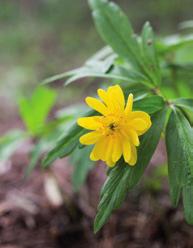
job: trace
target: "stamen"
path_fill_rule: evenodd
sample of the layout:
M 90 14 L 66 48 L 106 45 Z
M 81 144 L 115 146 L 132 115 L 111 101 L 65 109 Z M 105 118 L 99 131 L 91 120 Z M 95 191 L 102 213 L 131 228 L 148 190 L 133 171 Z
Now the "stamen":
M 113 131 L 114 131 L 116 127 L 117 127 L 115 123 L 111 123 L 109 126 L 109 128 Z

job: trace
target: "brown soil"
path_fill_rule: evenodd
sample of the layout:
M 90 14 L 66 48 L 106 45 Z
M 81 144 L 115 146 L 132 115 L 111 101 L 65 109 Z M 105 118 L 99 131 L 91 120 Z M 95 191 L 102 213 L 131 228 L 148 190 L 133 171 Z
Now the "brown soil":
M 128 198 L 120 209 L 115 212 L 110 220 L 98 234 L 94 235 L 92 230 L 93 220 L 96 210 L 100 188 L 105 179 L 105 169 L 103 165 L 97 165 L 89 175 L 86 183 L 81 189 L 79 193 L 73 193 L 71 185 L 70 176 L 72 172 L 72 168 L 66 159 L 57 161 L 52 169 L 48 172 L 44 172 L 37 168 L 28 179 L 23 179 L 23 171 L 28 163 L 27 148 L 31 144 L 24 144 L 6 165 L 5 170 L 1 171 L 0 178 L 0 248 L 60 248 L 64 247 L 71 248 L 85 248 L 90 247 L 95 248 L 157 248 L 161 247 L 182 248 L 193 247 L 193 242 L 192 227 L 185 223 L 181 208 L 173 209 L 171 205 L 168 192 L 167 181 L 163 180 L 163 185 L 162 190 L 155 191 L 145 187 L 144 184 L 139 185 L 136 189 L 129 193 Z M 162 144 L 151 162 L 151 168 L 156 164 L 160 164 L 164 161 L 165 153 Z M 54 188 L 59 197 L 55 199 L 52 189 Z M 151 176 L 151 169 L 146 173 Z M 52 187 L 45 186 L 50 184 L 50 178 Z
M 17 154 L 12 159 L 13 163 L 7 171 L 0 176 L 1 187 L 0 192 L 0 248 L 35 248 L 86 247 L 101 247 L 99 248 L 124 247 L 193 247 L 192 227 L 188 226 L 184 221 L 181 209 L 177 210 L 173 209 L 170 204 L 167 187 L 160 192 L 151 192 L 142 187 L 138 187 L 130 193 L 127 200 L 123 205 L 121 209 L 114 214 L 107 225 L 95 236 L 92 231 L 92 225 L 98 199 L 99 190 L 101 185 L 104 180 L 105 169 L 101 164 L 91 172 L 84 187 L 77 193 L 72 192 L 70 180 L 71 169 L 66 160 L 62 160 L 58 161 L 51 171 L 44 173 L 38 169 L 34 172 L 28 180 L 23 180 L 23 170 L 27 163 L 27 158 L 25 154 Z M 53 199 L 45 189 L 45 181 L 52 176 L 59 185 L 63 201 L 62 205 L 54 204 Z

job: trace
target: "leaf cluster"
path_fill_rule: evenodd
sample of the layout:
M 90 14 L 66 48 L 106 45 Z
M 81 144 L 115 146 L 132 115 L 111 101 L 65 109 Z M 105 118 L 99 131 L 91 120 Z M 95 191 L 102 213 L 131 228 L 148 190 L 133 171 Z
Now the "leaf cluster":
M 136 97 L 134 104 L 134 109 L 145 111 L 151 115 L 153 124 L 151 128 L 141 139 L 141 143 L 138 152 L 138 161 L 136 167 L 130 167 L 121 159 L 114 168 L 109 171 L 106 181 L 101 191 L 100 200 L 94 226 L 95 233 L 103 226 L 110 216 L 113 211 L 119 207 L 126 197 L 128 192 L 138 183 L 147 167 L 158 144 L 161 136 L 165 136 L 168 159 L 168 172 L 171 200 L 176 207 L 182 194 L 185 215 L 187 222 L 193 224 L 193 215 L 191 210 L 192 206 L 191 200 L 193 197 L 193 163 L 193 155 L 192 151 L 193 143 L 193 135 L 192 131 L 193 117 L 193 100 L 190 94 L 190 89 L 193 83 L 192 79 L 193 57 L 191 61 L 188 60 L 186 49 L 193 44 L 193 39 L 192 35 L 173 35 L 166 37 L 155 37 L 153 30 L 149 22 L 145 23 L 140 34 L 135 34 L 131 24 L 128 18 L 116 4 L 107 0 L 89 0 L 89 4 L 93 13 L 93 17 L 97 30 L 107 46 L 98 52 L 93 56 L 81 67 L 72 71 L 57 75 L 44 81 L 44 83 L 49 83 L 59 79 L 67 78 L 66 85 L 84 77 L 98 77 L 108 79 L 117 83 L 120 83 L 124 90 L 126 97 L 131 91 Z M 84 131 L 75 125 L 57 144 L 47 155 L 44 161 L 44 165 L 47 166 L 57 158 L 68 155 L 72 150 L 76 151 L 78 146 L 78 139 Z M 80 154 L 84 154 L 83 150 L 79 150 Z M 75 161 L 77 152 L 73 154 Z M 178 57 L 185 57 L 180 61 Z M 81 160 L 79 162 L 81 166 Z

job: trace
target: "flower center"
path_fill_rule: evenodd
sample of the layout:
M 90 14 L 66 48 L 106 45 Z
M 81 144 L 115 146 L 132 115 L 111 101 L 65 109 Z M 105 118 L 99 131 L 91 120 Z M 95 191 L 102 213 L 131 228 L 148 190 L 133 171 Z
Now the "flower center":
M 110 130 L 114 131 L 116 129 L 117 125 L 114 123 L 110 123 L 108 127 L 109 127 Z
M 114 134 L 119 133 L 122 128 L 122 127 L 124 124 L 125 120 L 124 116 L 120 115 L 107 115 L 109 116 L 105 116 L 102 121 L 102 125 L 101 129 L 100 129 L 103 134 L 109 136 L 109 135 L 113 135 L 114 137 Z

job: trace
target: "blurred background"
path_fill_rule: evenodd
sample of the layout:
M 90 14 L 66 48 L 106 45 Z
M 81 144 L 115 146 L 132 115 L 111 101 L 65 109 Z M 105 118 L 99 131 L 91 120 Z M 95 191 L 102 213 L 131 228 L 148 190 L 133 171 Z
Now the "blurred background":
M 184 223 L 182 213 L 171 208 L 169 199 L 167 186 L 161 191 L 159 178 L 165 175 L 165 171 L 156 172 L 151 176 L 157 178 L 153 181 L 145 182 L 146 188 L 142 192 L 140 188 L 131 193 L 129 200 L 118 213 L 124 222 L 118 221 L 119 231 L 114 224 L 118 222 L 116 214 L 100 234 L 96 236 L 92 234 L 92 222 L 98 199 L 98 192 L 104 179 L 104 168 L 92 171 L 88 178 L 87 184 L 80 193 L 73 194 L 70 184 L 71 167 L 69 170 L 66 160 L 61 161 L 54 167 L 57 179 L 65 190 L 65 203 L 54 208 L 44 181 L 45 174 L 40 171 L 35 171 L 27 182 L 22 182 L 22 172 L 28 161 L 27 153 L 29 144 L 24 144 L 18 153 L 14 155 L 7 165 L 7 169 L 0 172 L 0 247 L 4 248 L 25 247 L 96 247 L 193 247 L 192 243 L 185 243 L 184 239 L 192 241 L 188 226 Z M 44 78 L 81 66 L 86 59 L 104 45 L 95 29 L 89 8 L 86 0 L 0 0 L 0 98 L 1 102 L 0 109 L 0 130 L 1 136 L 12 128 L 23 127 L 17 109 L 17 104 L 19 96 L 29 94 Z M 116 0 L 128 15 L 137 33 L 145 21 L 150 20 L 157 34 L 164 35 L 177 32 L 179 23 L 192 18 L 193 1 L 169 0 Z M 57 86 L 58 95 L 56 108 L 78 101 L 86 87 L 81 90 L 77 87 L 78 81 L 66 88 Z M 162 146 L 152 163 L 165 164 L 165 152 Z M 179 221 L 166 228 L 168 224 L 167 219 L 173 216 Z M 159 206 L 160 202 L 164 205 L 163 209 Z M 145 232 L 146 225 L 151 226 Z M 77 203 L 74 198 L 79 199 Z M 177 227 L 176 223 L 182 226 Z M 45 176 L 49 178 L 49 173 Z

